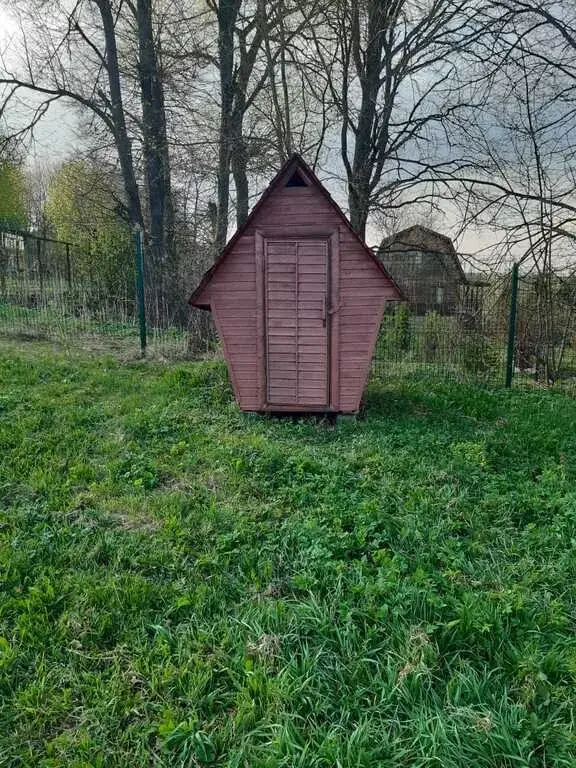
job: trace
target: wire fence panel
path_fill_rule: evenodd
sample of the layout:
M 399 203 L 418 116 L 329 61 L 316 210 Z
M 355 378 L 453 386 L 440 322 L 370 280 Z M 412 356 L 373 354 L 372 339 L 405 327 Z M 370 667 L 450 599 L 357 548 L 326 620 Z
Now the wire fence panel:
M 504 337 L 500 339 L 479 328 L 470 329 L 462 325 L 458 318 L 440 315 L 434 310 L 418 317 L 406 313 L 400 308 L 384 315 L 373 362 L 373 372 L 378 378 L 391 374 L 416 372 L 467 379 L 502 385 L 506 350 Z
M 390 304 L 385 311 L 373 360 L 373 376 L 379 378 L 400 373 L 416 373 L 469 380 L 498 385 L 503 384 L 506 354 L 506 340 L 507 320 L 502 308 L 506 309 L 507 278 L 497 277 L 491 284 L 473 285 L 457 285 L 450 290 L 451 300 L 448 304 L 444 299 L 448 291 L 421 285 L 414 276 L 414 284 L 401 286 L 412 301 L 399 304 Z
M 107 273 L 94 269 L 93 261 L 80 249 L 72 244 L 39 237 L 26 233 L 0 232 L 0 333 L 17 337 L 53 341 L 69 346 L 119 353 L 127 357 L 137 356 L 140 350 L 139 319 L 135 288 L 134 261 L 123 270 Z M 174 311 L 167 298 L 155 296 L 150 301 L 147 314 L 152 320 L 147 329 L 148 353 L 154 357 L 179 358 L 190 354 L 190 337 L 186 323 L 175 324 L 173 320 Z
M 437 273 L 418 272 L 419 261 L 398 280 L 408 301 L 388 305 L 384 314 L 372 362 L 372 377 L 380 380 L 399 375 L 422 375 L 451 378 L 495 386 L 505 386 L 507 363 L 515 386 L 555 386 L 576 395 L 576 274 L 523 272 L 518 282 L 515 332 L 510 344 L 508 338 L 513 294 L 511 274 L 495 274 L 482 280 L 460 279 L 457 285 L 442 284 Z M 99 255 L 89 254 L 74 245 L 22 232 L 0 231 L 0 335 L 51 341 L 70 347 L 109 352 L 128 358 L 140 356 L 139 314 L 136 287 L 135 247 L 121 259 L 110 253 L 102 266 Z M 145 290 L 147 353 L 152 358 L 179 359 L 215 353 L 215 333 L 208 313 L 186 307 L 182 290 L 177 300 L 151 288 Z
M 445 293 L 418 286 L 405 291 L 413 301 L 389 306 L 385 311 L 372 364 L 372 374 L 375 379 L 384 379 L 388 375 L 420 374 L 445 377 L 503 387 L 505 381 L 512 287 L 511 274 L 495 274 L 478 285 L 460 285 L 457 300 L 449 304 L 439 301 Z M 549 273 L 544 275 L 523 274 L 519 279 L 512 364 L 513 386 L 556 386 L 576 395 L 576 279 L 572 276 Z M 426 302 L 421 299 L 427 296 L 433 299 Z
M 553 385 L 576 394 L 576 274 L 561 273 L 549 270 L 521 275 L 519 283 L 517 317 L 514 352 L 516 385 L 547 386 Z

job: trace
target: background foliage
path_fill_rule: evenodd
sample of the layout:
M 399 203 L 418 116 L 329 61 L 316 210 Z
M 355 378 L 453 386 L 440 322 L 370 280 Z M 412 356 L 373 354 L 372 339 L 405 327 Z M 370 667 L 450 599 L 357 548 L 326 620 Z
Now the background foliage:
M 131 229 L 119 214 L 121 210 L 118 192 L 114 188 L 114 177 L 105 171 L 83 160 L 72 160 L 63 164 L 54 176 L 48 187 L 44 211 L 48 225 L 56 238 L 79 246 L 74 265 L 78 280 L 91 282 L 113 293 L 124 292 L 128 286 L 133 293 L 134 275 L 134 242 Z
M 0 155 L 0 226 L 11 229 L 24 229 L 27 223 L 26 197 L 27 187 L 24 172 L 21 166 L 8 160 L 3 160 Z

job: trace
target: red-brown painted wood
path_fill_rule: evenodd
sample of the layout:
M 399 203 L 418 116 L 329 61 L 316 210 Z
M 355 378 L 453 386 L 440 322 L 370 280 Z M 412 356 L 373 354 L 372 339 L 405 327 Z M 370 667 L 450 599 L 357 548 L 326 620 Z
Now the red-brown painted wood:
M 401 298 L 399 291 L 380 263 L 352 231 L 344 216 L 303 161 L 294 157 L 284 168 L 255 207 L 246 224 L 234 235 L 220 259 L 205 276 L 190 303 L 212 310 L 228 366 L 235 395 L 242 409 L 260 411 L 317 411 L 352 412 L 357 410 L 365 383 L 385 301 Z M 285 183 L 297 167 L 308 187 L 286 187 Z
M 321 239 L 293 239 L 271 240 L 266 239 L 264 249 L 265 300 L 267 405 L 328 406 L 328 327 L 326 321 L 326 303 L 328 299 L 328 242 Z M 278 361 L 277 356 L 279 352 L 291 354 L 290 362 Z M 309 301 L 313 302 L 313 309 L 309 309 Z

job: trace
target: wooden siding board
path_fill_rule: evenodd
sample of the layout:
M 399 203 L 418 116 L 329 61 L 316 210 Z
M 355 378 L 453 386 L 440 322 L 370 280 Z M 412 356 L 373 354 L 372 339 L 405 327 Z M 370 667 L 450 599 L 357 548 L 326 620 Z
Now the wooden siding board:
M 263 238 L 263 246 L 265 297 L 265 364 L 267 384 L 266 389 L 266 400 L 269 404 L 290 402 L 296 398 L 297 382 L 295 367 L 289 370 L 278 368 L 271 355 L 285 350 L 296 354 L 296 337 L 297 321 L 296 312 L 297 290 L 296 265 L 296 249 L 294 244 L 287 241 L 272 241 Z M 282 312 L 285 320 L 290 320 L 291 328 L 280 328 L 274 320 L 275 313 L 279 308 Z M 273 267 L 290 265 L 290 270 L 282 272 L 283 277 L 279 278 Z M 286 286 L 281 290 L 278 284 Z
M 342 228 L 340 242 L 340 267 L 341 271 L 340 316 L 341 321 L 339 366 L 340 382 L 340 407 L 344 410 L 357 410 L 367 379 L 373 350 L 380 323 L 386 296 L 391 291 L 395 293 L 392 285 L 374 264 L 362 258 L 363 254 L 358 252 L 349 232 Z
M 266 401 L 266 377 L 265 354 L 265 309 L 264 286 L 264 242 L 260 233 L 255 233 L 253 238 L 254 244 L 254 256 L 256 272 L 255 301 L 257 310 L 256 325 L 256 351 L 257 373 L 256 383 L 258 395 L 259 407 L 263 407 Z
M 330 239 L 330 296 L 328 318 L 330 330 L 330 406 L 335 409 L 340 409 L 340 331 L 341 327 L 340 300 L 341 285 L 340 276 L 340 251 L 341 229 L 339 226 Z

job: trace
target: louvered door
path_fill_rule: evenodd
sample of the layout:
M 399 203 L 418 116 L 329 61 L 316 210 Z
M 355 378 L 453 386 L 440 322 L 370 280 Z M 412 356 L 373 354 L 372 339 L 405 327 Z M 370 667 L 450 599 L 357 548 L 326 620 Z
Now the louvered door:
M 265 265 L 265 318 L 267 403 L 272 405 L 322 408 L 329 404 L 329 314 L 328 310 L 329 282 L 329 252 L 327 240 L 305 238 L 292 240 L 266 240 L 264 249 Z

